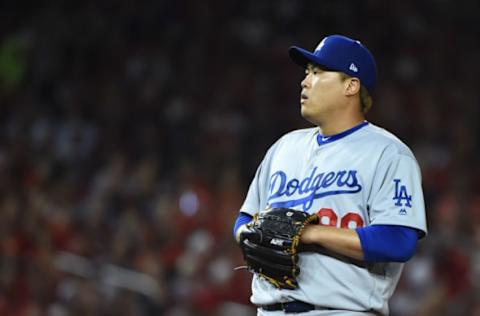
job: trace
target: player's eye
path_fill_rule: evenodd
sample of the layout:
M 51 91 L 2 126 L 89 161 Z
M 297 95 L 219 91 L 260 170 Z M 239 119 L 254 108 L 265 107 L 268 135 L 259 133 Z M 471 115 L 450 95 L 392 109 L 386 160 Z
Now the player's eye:
M 315 75 L 322 73 L 323 70 L 319 68 L 316 67 L 312 69 L 312 73 Z
M 309 68 L 305 69 L 305 74 L 306 76 L 310 74 L 310 73 L 314 75 L 320 74 L 322 71 L 321 69 L 312 67 L 313 68 Z

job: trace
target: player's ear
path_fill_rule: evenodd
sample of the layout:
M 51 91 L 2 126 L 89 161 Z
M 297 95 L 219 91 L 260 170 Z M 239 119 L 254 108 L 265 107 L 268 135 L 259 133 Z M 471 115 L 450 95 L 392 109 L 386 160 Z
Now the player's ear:
M 358 93 L 359 93 L 361 86 L 360 80 L 359 79 L 354 77 L 351 77 L 346 80 L 345 94 L 348 96 L 352 96 Z

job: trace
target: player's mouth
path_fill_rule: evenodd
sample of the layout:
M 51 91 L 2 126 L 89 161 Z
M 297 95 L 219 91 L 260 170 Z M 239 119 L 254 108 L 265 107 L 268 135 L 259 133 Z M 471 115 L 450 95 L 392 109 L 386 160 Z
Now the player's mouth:
M 301 99 L 300 101 L 302 105 L 308 98 L 308 96 L 306 94 L 302 93 L 301 95 Z

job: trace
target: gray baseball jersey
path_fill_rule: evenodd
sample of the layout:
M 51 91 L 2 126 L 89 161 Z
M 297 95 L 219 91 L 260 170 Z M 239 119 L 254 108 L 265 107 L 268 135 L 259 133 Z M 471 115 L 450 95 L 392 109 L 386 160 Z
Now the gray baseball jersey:
M 420 170 L 414 156 L 408 147 L 392 134 L 366 121 L 347 131 L 330 137 L 323 137 L 317 128 L 302 129 L 288 133 L 278 140 L 269 150 L 261 163 L 251 184 L 245 201 L 240 210 L 252 215 L 268 207 L 286 207 L 319 214 L 321 224 L 353 229 L 370 225 L 400 225 L 415 228 L 426 233 L 426 220 Z M 404 264 L 396 262 L 368 264 L 351 260 L 336 255 L 316 252 L 301 252 L 299 263 L 301 272 L 298 278 L 299 288 L 295 290 L 276 289 L 269 283 L 254 274 L 251 301 L 255 305 L 262 305 L 299 300 L 318 306 L 344 311 L 366 311 L 388 315 L 388 302 L 397 284 Z

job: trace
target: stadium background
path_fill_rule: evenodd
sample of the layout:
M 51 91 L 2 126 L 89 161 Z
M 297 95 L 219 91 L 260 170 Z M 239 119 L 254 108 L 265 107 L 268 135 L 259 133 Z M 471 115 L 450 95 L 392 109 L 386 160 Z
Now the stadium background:
M 324 35 L 338 33 L 361 39 L 375 53 L 379 68 L 379 86 L 369 120 L 394 132 L 413 149 L 422 167 L 430 235 L 407 267 L 391 304 L 392 315 L 480 315 L 480 185 L 478 120 L 480 105 L 478 90 L 480 43 L 479 2 L 442 0 L 414 1 L 213 1 L 2 1 L 0 9 L 0 175 L 0 316 L 126 315 L 202 315 L 233 316 L 254 315 L 248 301 L 250 276 L 247 272 L 231 270 L 243 262 L 231 236 L 232 225 L 256 167 L 269 145 L 281 134 L 308 125 L 299 115 L 298 103 L 302 71 L 290 62 L 286 50 L 292 43 L 313 49 Z

